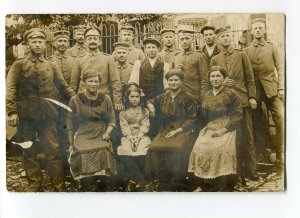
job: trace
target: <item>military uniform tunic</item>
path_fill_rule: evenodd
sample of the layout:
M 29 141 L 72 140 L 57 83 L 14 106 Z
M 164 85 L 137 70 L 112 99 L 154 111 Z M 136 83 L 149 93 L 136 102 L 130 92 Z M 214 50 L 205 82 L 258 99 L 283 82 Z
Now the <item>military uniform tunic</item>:
M 169 48 L 165 46 L 158 54 L 158 56 L 161 60 L 162 61 L 168 63 L 171 68 L 173 68 L 175 67 L 172 67 L 172 63 L 173 65 L 175 55 L 180 52 L 179 50 L 174 47 Z
M 203 53 L 196 52 L 193 48 L 188 51 L 182 51 L 175 56 L 174 61 L 174 66 L 176 67 L 181 64 L 184 74 L 183 89 L 195 100 L 197 101 L 198 105 L 200 104 L 202 97 L 208 89 L 208 71 L 206 62 L 205 57 Z
M 83 72 L 88 69 L 92 69 L 97 71 L 101 74 L 102 78 L 101 83 L 99 87 L 99 91 L 106 94 L 110 94 L 110 88 L 112 91 L 113 97 L 113 101 L 116 105 L 121 103 L 121 87 L 120 76 L 113 58 L 112 56 L 101 52 L 98 50 L 94 52 L 89 52 L 75 60 L 76 62 L 72 72 L 71 83 L 71 87 L 77 92 L 84 90 L 84 85 L 81 80 Z
M 30 54 L 28 57 L 16 61 L 11 68 L 8 74 L 7 80 L 6 99 L 6 110 L 8 115 L 15 113 L 19 116 L 19 123 L 17 127 L 18 131 L 15 137 L 15 141 L 23 142 L 28 141 L 33 141 L 33 146 L 23 151 L 25 160 L 24 166 L 29 184 L 29 190 L 36 191 L 42 187 L 42 179 L 43 177 L 37 157 L 37 153 L 42 149 L 45 153 L 48 160 L 49 174 L 55 188 L 60 189 L 63 187 L 63 181 L 61 167 L 61 158 L 59 152 L 59 145 L 56 136 L 55 120 L 57 117 L 57 111 L 55 105 L 43 98 L 48 98 L 57 99 L 58 95 L 57 86 L 62 86 L 66 92 L 70 97 L 75 94 L 65 81 L 57 65 L 41 57 L 37 58 Z
M 68 49 L 68 52 L 71 57 L 76 58 L 81 57 L 79 56 L 85 55 L 88 51 L 88 49 L 86 45 L 85 44 L 81 45 L 77 43 L 73 46 L 74 47 Z

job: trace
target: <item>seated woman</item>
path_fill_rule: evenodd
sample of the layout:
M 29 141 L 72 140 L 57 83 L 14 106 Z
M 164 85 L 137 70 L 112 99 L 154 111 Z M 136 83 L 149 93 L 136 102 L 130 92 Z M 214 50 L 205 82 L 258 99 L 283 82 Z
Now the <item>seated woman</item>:
M 242 118 L 242 110 L 240 98 L 236 91 L 225 86 L 224 85 L 224 81 L 227 76 L 227 72 L 222 68 L 218 66 L 213 66 L 209 74 L 209 78 L 212 89 L 205 94 L 202 103 L 202 112 L 204 120 L 206 120 L 207 124 L 201 131 L 191 153 L 189 163 L 189 172 L 192 172 L 197 177 L 201 178 L 201 188 L 205 191 L 233 191 L 234 185 L 235 185 L 237 165 L 236 154 L 236 130 Z
M 169 92 L 160 95 L 148 101 L 147 104 L 151 116 L 154 116 L 156 112 L 156 117 L 161 125 L 161 129 L 150 145 L 147 155 L 146 162 L 146 169 L 150 180 L 158 180 L 161 182 L 171 184 L 171 191 L 174 187 L 176 191 L 176 184 L 181 183 L 183 180 L 185 174 L 187 173 L 188 159 L 192 146 L 197 136 L 192 131 L 195 122 L 197 113 L 196 105 L 189 95 L 183 90 L 180 88 L 184 79 L 184 75 L 181 69 L 173 69 L 168 72 L 165 77 L 166 77 L 170 90 Z
M 84 191 L 96 191 L 96 176 L 111 176 L 116 174 L 116 165 L 112 146 L 110 138 L 110 134 L 115 126 L 115 116 L 112 102 L 109 96 L 97 91 L 101 80 L 101 76 L 96 70 L 88 70 L 83 73 L 83 77 L 82 79 L 85 84 L 85 90 L 72 97 L 69 103 L 69 106 L 73 111 L 68 113 L 67 121 L 68 137 L 71 151 L 69 160 L 71 173 L 76 181 L 80 179 L 83 192 Z

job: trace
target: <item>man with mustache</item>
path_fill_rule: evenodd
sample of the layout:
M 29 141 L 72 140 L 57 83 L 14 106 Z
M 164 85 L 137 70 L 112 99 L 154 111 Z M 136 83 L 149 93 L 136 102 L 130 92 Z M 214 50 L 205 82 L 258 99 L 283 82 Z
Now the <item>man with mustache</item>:
M 70 32 L 61 30 L 54 32 L 54 46 L 56 50 L 53 55 L 48 58 L 48 60 L 55 63 L 59 68 L 62 73 L 64 78 L 66 82 L 70 85 L 72 69 L 75 64 L 74 58 L 73 58 L 68 54 L 67 50 L 69 46 L 69 42 Z M 56 126 L 57 130 L 58 141 L 60 145 L 60 149 L 62 156 L 62 161 L 65 173 L 69 172 L 68 156 L 67 154 L 68 146 L 68 142 L 66 126 L 66 121 L 67 111 L 63 109 L 59 109 L 58 117 Z M 59 101 L 67 105 L 70 99 L 68 95 L 63 91 L 62 87 L 58 87 L 59 93 Z
M 84 31 L 86 30 L 86 26 L 82 25 L 78 25 L 74 27 L 74 33 L 73 37 L 76 41 L 76 43 L 73 47 L 68 50 L 70 56 L 76 59 L 77 58 L 87 53 L 88 49 L 85 42 L 84 35 Z
M 175 55 L 180 52 L 179 51 L 179 50 L 175 48 L 175 30 L 173 29 L 164 29 L 159 33 L 161 33 L 161 37 L 163 42 L 163 46 L 164 46 L 158 55 L 162 61 L 167 63 L 171 66 L 172 66 L 174 59 Z
M 237 149 L 239 161 L 238 159 L 239 166 L 245 165 L 245 170 L 248 178 L 255 181 L 259 179 L 258 175 L 257 175 L 256 158 L 253 135 L 252 120 L 252 110 L 256 109 L 257 105 L 256 98 L 256 89 L 254 81 L 254 77 L 252 67 L 249 59 L 246 53 L 242 50 L 233 48 L 232 43 L 233 34 L 229 25 L 225 27 L 221 27 L 216 30 L 221 46 L 221 51 L 211 59 L 210 66 L 219 66 L 224 68 L 228 72 L 228 76 L 225 81 L 227 86 L 235 89 L 240 96 L 242 101 L 243 113 L 243 119 L 241 123 L 241 127 L 237 129 L 237 143 L 238 141 Z
M 89 69 L 93 69 L 101 73 L 102 78 L 101 83 L 99 87 L 99 91 L 110 95 L 110 92 L 112 92 L 113 100 L 116 110 L 122 110 L 123 108 L 122 100 L 121 95 L 121 87 L 120 76 L 115 63 L 114 58 L 110 55 L 103 53 L 99 51 L 99 47 L 102 43 L 101 32 L 99 28 L 95 27 L 89 27 L 84 33 L 85 40 L 89 49 L 87 54 L 83 55 L 76 59 L 76 62 L 72 72 L 71 81 L 71 86 L 75 92 L 79 92 L 84 91 L 84 84 L 81 80 L 82 76 L 82 72 L 84 72 Z
M 128 82 L 130 78 L 131 73 L 133 68 L 133 65 L 129 63 L 128 64 L 127 57 L 128 59 L 129 44 L 125 42 L 118 42 L 114 44 L 115 51 L 114 52 L 116 61 L 116 65 L 120 75 L 120 77 L 122 88 L 122 94 L 123 98 L 126 90 L 127 90 L 128 86 Z
M 75 93 L 68 85 L 64 79 L 62 74 L 56 64 L 45 59 L 43 55 L 45 48 L 46 35 L 42 29 L 34 28 L 27 31 L 24 35 L 24 39 L 28 45 L 30 51 L 29 55 L 25 58 L 17 60 L 13 65 L 10 70 L 7 77 L 6 102 L 6 110 L 8 117 L 8 124 L 11 126 L 17 126 L 16 142 L 26 142 L 30 141 L 34 144 L 29 148 L 24 150 L 24 166 L 29 185 L 28 190 L 34 192 L 42 191 L 42 185 L 43 175 L 38 157 L 38 153 L 41 151 L 45 153 L 48 162 L 47 169 L 52 181 L 52 183 L 56 191 L 64 191 L 64 180 L 62 172 L 61 156 L 59 152 L 59 145 L 56 136 L 56 127 L 57 111 L 53 104 L 44 98 L 57 99 L 58 91 L 56 87 L 61 86 L 70 98 Z
M 254 113 L 253 119 L 254 131 L 257 135 L 266 136 L 263 134 L 266 130 L 262 128 L 263 124 L 261 119 L 262 115 L 262 102 L 265 102 L 267 109 L 271 111 L 273 120 L 276 128 L 276 162 L 283 164 L 284 158 L 284 107 L 282 101 L 284 97 L 284 67 L 283 62 L 279 57 L 277 49 L 271 42 L 267 42 L 264 38 L 266 31 L 266 19 L 258 18 L 252 21 L 251 32 L 254 38 L 251 44 L 245 50 L 249 57 L 253 68 L 258 102 L 258 106 Z M 262 146 L 264 142 L 259 142 L 258 146 Z M 263 148 L 258 148 L 259 151 L 263 151 Z M 275 70 L 276 68 L 278 77 L 277 78 Z
M 211 58 L 220 52 L 217 44 L 216 43 L 215 27 L 211 25 L 206 25 L 200 31 L 204 38 L 205 44 L 202 49 L 202 51 L 206 56 L 208 63 L 208 67 L 211 60 Z
M 125 42 L 129 44 L 128 55 L 127 59 L 128 63 L 133 64 L 134 64 L 136 60 L 142 60 L 146 57 L 145 56 L 142 50 L 137 48 L 133 45 L 134 35 L 135 30 L 130 24 L 126 24 L 120 28 L 120 38 L 121 42 Z

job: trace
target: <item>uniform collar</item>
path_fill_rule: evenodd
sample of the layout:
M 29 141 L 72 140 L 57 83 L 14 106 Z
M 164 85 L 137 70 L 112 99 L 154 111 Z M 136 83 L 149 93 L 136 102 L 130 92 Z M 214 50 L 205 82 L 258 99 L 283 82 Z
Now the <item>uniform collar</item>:
M 135 49 L 134 45 L 130 46 L 129 47 L 129 51 L 133 50 L 134 49 Z
M 191 48 L 187 51 L 184 50 L 183 53 L 184 55 L 188 55 L 192 53 L 193 51 L 194 53 L 194 49 L 192 48 Z
M 43 62 L 45 60 L 43 55 L 39 57 L 35 57 L 31 52 L 28 56 L 28 60 L 29 59 L 34 62 L 38 61 Z
M 79 49 L 82 48 L 87 48 L 87 46 L 85 44 L 81 45 L 78 43 L 77 44 L 76 42 L 75 47 Z
M 117 60 L 116 65 L 118 69 L 126 69 L 128 66 L 128 62 L 125 62 L 122 66 Z
M 89 49 L 88 55 L 91 56 L 95 56 L 101 53 L 100 52 L 98 49 L 94 51 L 90 51 Z
M 262 39 L 259 43 L 257 39 L 254 39 L 252 43 L 253 46 L 257 47 L 259 45 L 264 46 L 266 44 L 266 40 L 264 39 Z
M 172 52 L 173 52 L 175 48 L 173 47 L 175 46 L 169 47 L 164 46 L 163 50 L 165 51 Z
M 232 46 L 231 45 L 226 49 L 222 47 L 222 51 L 224 55 L 225 53 L 225 55 L 228 54 L 232 54 L 234 50 Z
M 67 59 L 67 52 L 66 52 L 62 55 L 60 52 L 56 51 L 55 50 L 54 54 L 57 58 L 62 59 L 60 58 Z

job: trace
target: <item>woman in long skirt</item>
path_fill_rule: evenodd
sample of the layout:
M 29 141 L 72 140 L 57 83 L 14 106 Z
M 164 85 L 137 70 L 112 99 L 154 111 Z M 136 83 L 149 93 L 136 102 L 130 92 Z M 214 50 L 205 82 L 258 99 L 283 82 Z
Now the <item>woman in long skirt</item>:
M 155 116 L 161 125 L 161 128 L 158 134 L 153 140 L 149 148 L 146 161 L 146 167 L 148 174 L 150 180 L 166 184 L 171 185 L 171 190 L 176 190 L 176 186 L 182 182 L 187 172 L 188 160 L 190 152 L 196 138 L 193 129 L 196 119 L 197 110 L 195 102 L 191 98 L 185 91 L 180 88 L 184 79 L 184 75 L 180 68 L 169 71 L 165 76 L 169 85 L 170 91 L 154 98 L 155 99 L 148 100 L 147 105 L 151 116 Z
M 204 97 L 202 103 L 202 114 L 207 123 L 207 125 L 201 130 L 191 153 L 189 163 L 189 168 L 188 170 L 201 179 L 201 184 L 203 191 L 233 191 L 234 185 L 235 185 L 237 165 L 236 154 L 236 130 L 242 118 L 242 110 L 240 97 L 235 90 L 224 86 L 224 81 L 227 76 L 227 72 L 222 68 L 217 66 L 213 66 L 209 74 L 209 78 L 212 88 Z
M 115 115 L 111 100 L 109 96 L 97 91 L 101 81 L 101 76 L 96 70 L 88 70 L 82 74 L 84 75 L 82 79 L 85 84 L 85 90 L 72 97 L 69 103 L 69 106 L 73 111 L 68 113 L 67 121 L 68 137 L 71 151 L 69 160 L 71 172 L 75 180 L 80 180 L 83 191 L 95 191 L 97 176 L 111 176 L 116 175 L 116 164 L 111 141 L 110 139 L 110 135 L 115 125 Z M 101 179 L 105 181 L 104 177 Z

